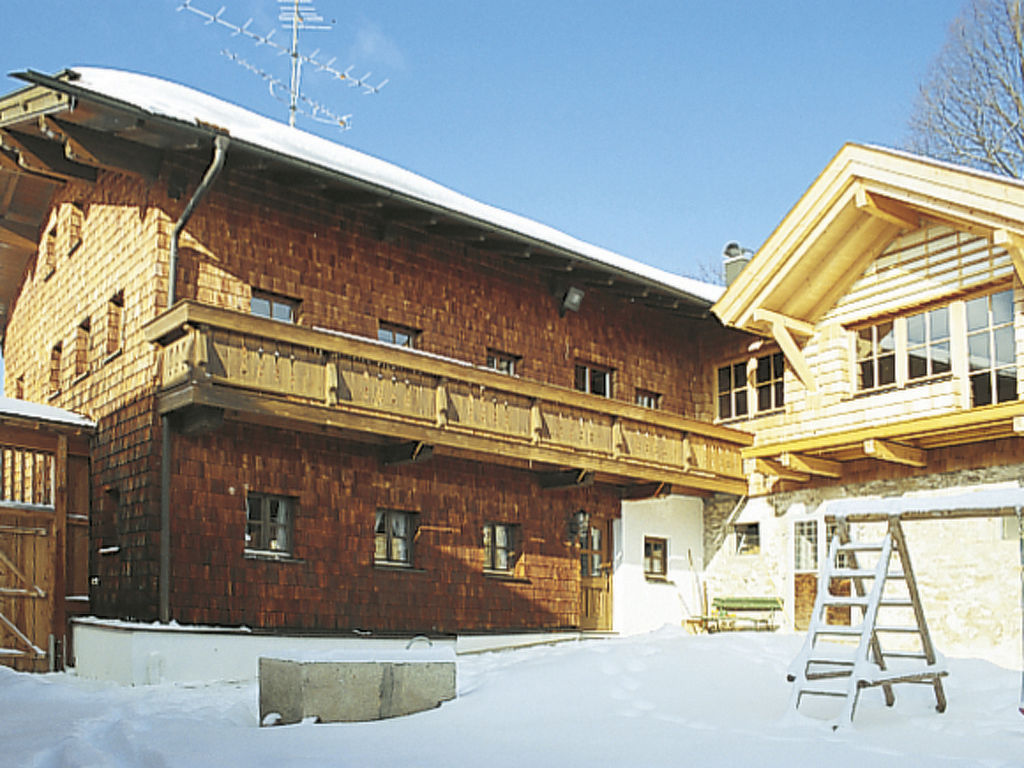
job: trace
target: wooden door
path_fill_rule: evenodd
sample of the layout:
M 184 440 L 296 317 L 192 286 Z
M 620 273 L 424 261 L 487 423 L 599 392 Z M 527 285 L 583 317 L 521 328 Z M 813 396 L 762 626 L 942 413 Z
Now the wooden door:
M 595 519 L 585 514 L 578 535 L 581 593 L 580 628 L 584 630 L 599 631 L 610 631 L 612 627 L 611 548 L 611 526 L 610 521 Z
M 53 629 L 54 548 L 55 536 L 52 512 L 0 507 L 0 662 L 23 671 L 45 671 L 50 668 L 49 645 Z

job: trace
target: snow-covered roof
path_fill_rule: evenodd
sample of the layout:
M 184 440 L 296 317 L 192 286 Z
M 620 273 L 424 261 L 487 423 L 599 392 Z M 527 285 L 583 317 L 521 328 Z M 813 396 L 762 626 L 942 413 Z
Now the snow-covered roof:
M 76 413 L 55 407 L 31 402 L 23 400 L 0 397 L 0 417 L 16 417 L 48 422 L 88 429 L 95 429 L 96 423 Z
M 662 270 L 574 238 L 549 226 L 475 200 L 388 162 L 275 121 L 191 88 L 147 75 L 103 68 L 75 67 L 74 87 L 125 103 L 147 113 L 183 122 L 191 126 L 215 126 L 228 132 L 233 141 L 242 141 L 284 156 L 297 159 L 479 222 L 572 252 L 583 258 L 661 285 L 668 289 L 711 303 L 716 302 L 724 288 Z

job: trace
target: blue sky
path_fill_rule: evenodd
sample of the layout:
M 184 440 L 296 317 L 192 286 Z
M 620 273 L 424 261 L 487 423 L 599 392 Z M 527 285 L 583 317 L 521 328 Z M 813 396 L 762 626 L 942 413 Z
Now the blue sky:
M 734 239 L 755 250 L 845 141 L 900 146 L 919 82 L 962 8 L 962 0 L 904 0 L 729 2 L 641 0 L 630 4 L 588 0 L 377 0 L 361 3 L 315 0 L 331 30 L 305 33 L 300 42 L 305 51 L 320 48 L 322 60 L 337 56 L 336 66 L 391 80 L 378 95 L 369 96 L 310 72 L 303 77 L 304 91 L 339 114 L 352 113 L 352 129 L 345 132 L 300 117 L 298 126 L 400 165 L 482 201 L 528 216 L 585 240 L 670 271 L 700 277 L 717 266 L 723 244 Z M 285 121 L 286 106 L 269 95 L 266 83 L 220 53 L 227 48 L 287 81 L 288 61 L 177 8 L 180 0 L 4 0 L 4 38 L 0 58 L 4 74 L 29 69 L 50 73 L 75 65 L 107 66 L 163 76 Z M 253 17 L 252 30 L 266 33 L 277 26 L 277 0 L 192 0 L 193 5 L 240 25 Z M 8 78 L 4 93 L 19 86 Z

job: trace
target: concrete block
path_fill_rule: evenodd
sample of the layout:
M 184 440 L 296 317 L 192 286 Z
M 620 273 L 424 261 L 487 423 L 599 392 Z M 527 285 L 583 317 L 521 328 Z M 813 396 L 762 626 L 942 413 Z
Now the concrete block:
M 259 661 L 260 715 L 261 723 L 272 713 L 277 713 L 281 724 L 295 723 L 314 716 L 321 722 L 355 722 L 376 720 L 406 715 L 435 708 L 456 696 L 456 661 L 427 660 L 423 661 L 305 661 L 262 657 Z

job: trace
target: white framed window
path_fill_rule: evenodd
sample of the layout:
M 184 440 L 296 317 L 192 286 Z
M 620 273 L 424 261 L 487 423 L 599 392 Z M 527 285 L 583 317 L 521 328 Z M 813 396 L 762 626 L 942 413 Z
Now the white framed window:
M 522 357 L 492 349 L 488 349 L 486 357 L 486 367 L 492 370 L 505 374 L 514 376 L 518 374 L 522 359 Z
M 416 513 L 406 511 L 387 509 L 378 509 L 375 518 L 375 549 L 374 560 L 375 564 L 411 566 L 413 561 L 413 547 L 416 530 Z
M 272 553 L 276 555 L 287 555 L 291 553 L 293 521 L 297 507 L 297 498 L 286 496 L 252 492 L 247 494 L 246 504 L 247 510 L 245 536 L 245 549 L 249 551 Z
M 950 325 L 950 306 L 943 306 L 906 317 L 906 361 L 908 382 L 949 373 L 951 368 Z
M 818 567 L 818 520 L 800 520 L 793 523 L 794 557 L 794 570 L 798 572 L 816 572 Z
M 740 363 L 735 363 L 718 368 L 717 377 L 718 413 L 720 420 L 744 417 L 748 415 L 748 389 L 746 372 L 747 364 L 745 361 Z
M 893 321 L 889 320 L 857 330 L 856 362 L 858 373 L 857 389 L 863 391 L 872 390 L 896 384 L 896 344 Z
M 608 368 L 582 363 L 576 363 L 574 374 L 574 388 L 579 391 L 608 398 L 612 397 L 612 371 Z
M 777 351 L 719 367 L 716 375 L 718 414 L 720 420 L 744 418 L 767 413 L 781 409 L 785 404 L 785 358 L 781 351 Z
M 644 407 L 652 409 L 660 409 L 661 395 L 651 391 L 637 388 L 635 398 L 635 404 Z
M 518 542 L 520 538 L 520 530 L 518 525 L 503 523 L 486 523 L 483 528 L 484 570 L 507 572 L 512 571 L 518 558 Z
M 1013 290 L 1010 289 L 965 301 L 968 361 L 972 407 L 1016 400 L 1018 396 L 1017 386 L 1016 352 L 1014 331 Z
M 292 324 L 297 323 L 299 304 L 298 300 L 285 297 L 253 289 L 250 303 L 250 312 L 254 315 Z
M 410 348 L 416 348 L 421 331 L 409 327 L 383 321 L 379 321 L 377 336 L 379 341 L 396 346 Z
M 780 351 L 770 355 L 766 355 L 756 358 L 755 369 L 755 384 L 757 409 L 759 413 L 766 412 L 782 408 L 785 404 L 784 395 L 784 356 Z

